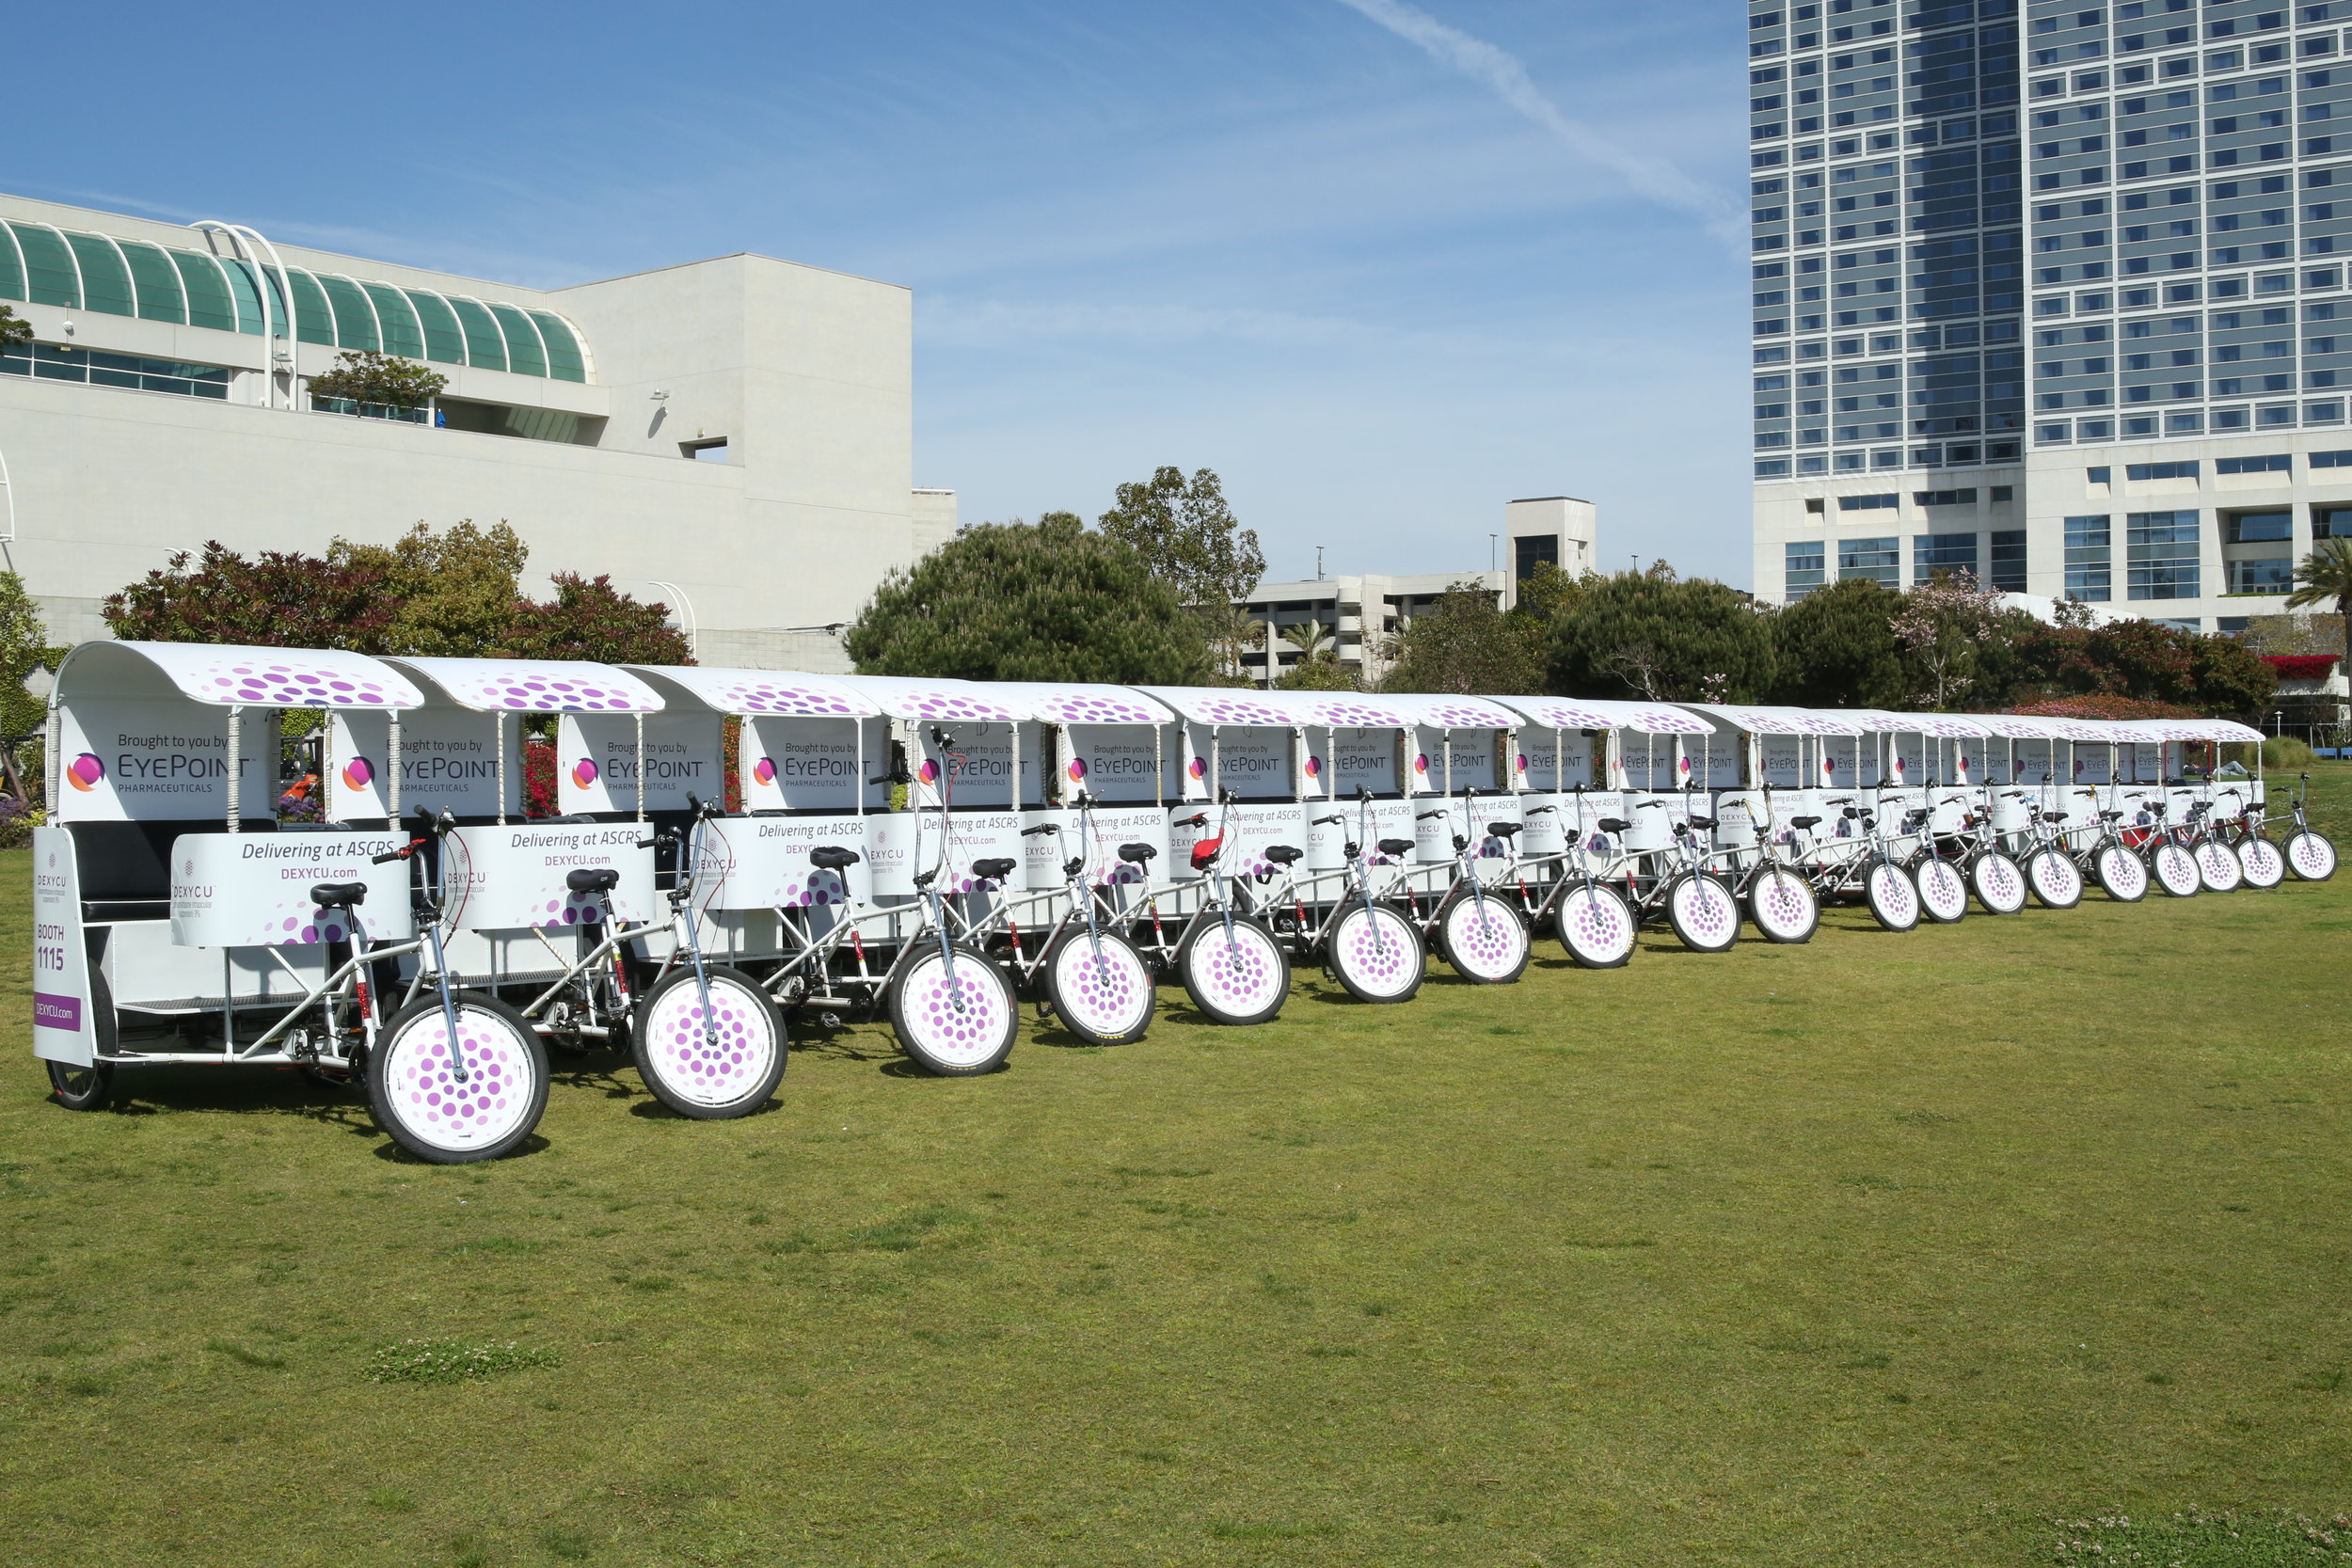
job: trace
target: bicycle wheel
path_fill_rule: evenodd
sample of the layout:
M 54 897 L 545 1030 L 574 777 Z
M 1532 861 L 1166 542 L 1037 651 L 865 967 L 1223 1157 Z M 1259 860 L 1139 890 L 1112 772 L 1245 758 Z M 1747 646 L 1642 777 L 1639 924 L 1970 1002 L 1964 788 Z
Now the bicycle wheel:
M 1492 894 L 1480 897 L 1468 889 L 1456 890 L 1436 921 L 1437 946 L 1449 966 L 1464 978 L 1475 984 L 1509 984 L 1519 979 L 1532 958 L 1532 942 L 1523 918 Z
M 458 1063 L 466 1075 L 461 1083 L 453 1070 L 447 1017 L 438 994 L 428 991 L 395 1013 L 380 1031 L 366 1062 L 367 1089 L 374 1120 L 405 1151 L 429 1164 L 454 1164 L 495 1159 L 512 1151 L 531 1134 L 546 1107 L 548 1069 L 537 1034 L 515 1009 L 486 994 L 460 990 L 453 998 L 457 1021 Z
M 1891 932 L 1910 931 L 1917 926 L 1920 914 L 1916 886 L 1901 868 L 1888 862 L 1877 862 L 1868 868 L 1864 879 L 1864 901 L 1882 927 Z
M 1555 931 L 1569 957 L 1578 966 L 1592 969 L 1609 969 L 1626 965 L 1636 947 L 1637 925 L 1620 894 L 1606 886 L 1596 883 L 1569 889 L 1561 898 L 1554 911 Z
M 1959 871 L 1940 857 L 1929 856 L 1921 860 L 1913 869 L 1913 878 L 1918 893 L 1922 913 L 1927 919 L 1939 924 L 1955 924 L 1965 916 L 1968 900 L 1968 885 Z
M 630 1053 L 647 1088 L 670 1110 L 691 1119 L 728 1119 L 748 1116 L 769 1102 L 787 1067 L 788 1045 L 781 1018 L 769 995 L 748 975 L 729 966 L 705 965 L 709 1011 L 703 1006 L 703 989 L 691 966 L 676 968 L 662 978 L 640 1004 Z
M 1048 1001 L 1064 1027 L 1091 1045 L 1129 1044 L 1142 1037 L 1152 1019 L 1156 1001 L 1152 976 L 1134 945 L 1119 932 L 1104 929 L 1090 935 L 1081 928 L 1069 931 L 1058 941 L 1044 963 L 1044 984 Z
M 2111 842 L 2100 847 L 2093 861 L 2093 871 L 2103 890 L 2111 900 L 2119 902 L 2138 902 L 2146 897 L 2150 880 L 2147 866 L 2137 854 L 2121 844 Z
M 115 1066 L 103 1059 L 119 1049 L 118 1021 L 107 981 L 94 964 L 87 973 L 95 1060 L 87 1066 L 44 1060 L 56 1102 L 66 1110 L 93 1111 L 103 1109 L 112 1099 Z
M 1967 870 L 1967 879 L 1980 905 L 1989 914 L 2003 915 L 2016 914 L 2024 910 L 2029 895 L 2022 869 L 2010 856 L 1999 849 L 1985 849 L 1971 859 Z
M 1181 941 L 1176 957 L 1177 973 L 1193 1006 L 1212 1022 L 1243 1026 L 1266 1022 L 1278 1014 L 1289 992 L 1291 976 L 1287 957 L 1269 932 L 1251 918 L 1234 915 L 1229 931 L 1224 917 L 1213 914 L 1200 920 Z
M 2337 856 L 2331 841 L 2324 834 L 2309 829 L 2302 829 L 2288 837 L 2283 847 L 2283 855 L 2288 870 L 2299 880 L 2323 881 L 2331 878 L 2336 869 Z
M 1738 939 L 1740 918 L 1738 902 L 1721 879 L 1709 873 L 1685 872 L 1669 884 L 1663 902 L 1671 929 L 1686 947 L 1695 952 L 1719 953 L 1730 950 Z
M 2224 893 L 2235 891 L 2243 881 L 2243 872 L 2236 856 L 2228 846 L 2210 836 L 2200 837 L 2192 851 L 2202 884 L 2207 891 Z
M 2276 888 L 2286 875 L 2285 860 L 2277 847 L 2260 836 L 2249 836 L 2236 845 L 2236 853 L 2247 886 L 2261 890 Z
M 2026 868 L 2027 885 L 2037 901 L 2048 909 L 2072 909 L 2079 903 L 2085 887 L 2081 872 L 2070 856 L 2052 845 L 2038 849 L 2028 860 Z
M 1417 993 L 1426 970 L 1426 954 L 1420 932 L 1401 913 L 1384 904 L 1357 902 L 1343 907 L 1327 931 L 1324 949 L 1333 975 L 1358 1001 L 1384 1004 L 1408 1001 Z
M 890 1018 L 903 1053 L 919 1068 L 940 1076 L 968 1076 L 993 1071 L 1006 1060 L 1017 1038 L 1020 1016 L 1007 978 L 977 950 L 957 943 L 944 956 L 935 938 L 917 938 L 917 951 L 898 972 L 890 989 Z
M 2202 881 L 2195 860 L 2188 850 L 2176 842 L 2167 839 L 2157 844 L 2151 857 L 2153 879 L 2158 889 L 2168 896 L 2182 898 L 2193 896 L 2201 891 Z
M 1788 944 L 1806 942 L 1814 935 L 1820 921 L 1820 903 L 1809 882 L 1786 866 L 1770 866 L 1758 873 L 1749 885 L 1748 916 L 1770 942 Z

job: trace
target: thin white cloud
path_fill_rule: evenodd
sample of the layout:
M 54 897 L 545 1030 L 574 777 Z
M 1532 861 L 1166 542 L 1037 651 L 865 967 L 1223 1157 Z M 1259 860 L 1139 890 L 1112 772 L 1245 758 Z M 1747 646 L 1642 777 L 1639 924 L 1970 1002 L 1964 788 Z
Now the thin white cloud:
M 1613 171 L 1638 193 L 1662 205 L 1695 214 L 1719 233 L 1738 238 L 1744 224 L 1734 203 L 1722 193 L 1697 182 L 1668 162 L 1623 147 L 1565 114 L 1534 84 L 1521 60 L 1502 49 L 1442 23 L 1402 0 L 1337 0 L 1419 48 L 1436 61 L 1486 87 L 1516 112 L 1549 133 L 1581 158 Z

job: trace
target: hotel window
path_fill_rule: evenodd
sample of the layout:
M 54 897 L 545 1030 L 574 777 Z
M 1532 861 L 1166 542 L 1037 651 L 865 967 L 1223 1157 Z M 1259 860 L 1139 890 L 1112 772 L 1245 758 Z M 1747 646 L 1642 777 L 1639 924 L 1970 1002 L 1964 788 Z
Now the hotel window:
M 1842 540 L 1838 546 L 1838 578 L 1868 578 L 1888 589 L 1898 588 L 1899 577 L 1899 540 L 1896 537 Z
M 1825 546 L 1820 541 L 1788 543 L 1786 546 L 1785 564 L 1785 599 L 1792 604 L 1822 585 L 1825 575 Z
M 1973 532 L 1914 535 L 1914 584 L 1926 583 L 1938 572 L 1977 574 L 1979 563 L 1978 535 Z
M 2104 515 L 2068 516 L 2064 522 L 2066 589 L 2068 596 L 2091 602 L 2106 602 L 2111 598 L 2110 579 L 2111 561 L 2109 516 Z
M 2134 600 L 2193 598 L 2201 594 L 2199 545 L 2200 513 L 2192 510 L 2129 514 L 2127 519 L 2127 598 Z
M 1990 535 L 1989 586 L 1995 592 L 2022 593 L 2026 591 L 2026 531 L 1996 531 Z

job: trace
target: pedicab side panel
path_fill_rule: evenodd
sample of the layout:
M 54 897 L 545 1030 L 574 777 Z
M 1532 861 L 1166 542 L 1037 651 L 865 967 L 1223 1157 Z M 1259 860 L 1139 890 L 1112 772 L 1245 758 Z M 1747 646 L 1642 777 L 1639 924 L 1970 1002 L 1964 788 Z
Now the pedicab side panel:
M 574 824 L 543 822 L 458 827 L 441 840 L 441 870 L 445 898 L 444 927 L 479 932 L 576 927 L 596 915 L 596 897 L 569 890 L 566 878 L 575 870 L 614 870 L 621 879 L 609 896 L 616 918 L 628 925 L 653 921 L 662 909 L 654 887 L 654 854 L 645 825 L 633 822 Z
M 96 1041 L 75 843 L 65 827 L 44 825 L 33 830 L 35 948 L 33 971 L 33 1036 L 36 1057 L 87 1067 L 95 1060 Z
M 708 713 L 665 711 L 643 716 L 642 795 L 640 791 L 639 720 L 627 716 L 564 714 L 559 721 L 557 746 L 558 809 L 566 815 L 687 810 L 690 796 L 706 802 L 723 800 L 722 716 Z
M 443 705 L 401 715 L 400 805 L 404 815 L 421 809 L 437 814 L 446 811 L 461 818 L 519 815 L 524 805 L 520 716 L 501 715 L 497 721 L 505 729 L 509 796 L 501 808 L 498 785 L 498 737 L 485 715 Z M 390 803 L 387 773 L 389 746 L 389 717 L 374 712 L 339 712 L 329 717 L 326 816 L 333 821 L 386 820 Z
M 387 832 L 325 832 L 292 833 L 195 833 L 180 836 L 171 847 L 170 924 L 173 942 L 189 947 L 310 945 L 350 940 L 356 927 L 342 910 L 323 911 L 312 899 L 312 888 L 323 883 L 363 883 L 368 891 L 357 912 L 358 928 L 377 942 L 405 941 L 415 934 L 410 865 L 405 860 L 376 865 L 373 857 L 401 849 L 407 836 Z

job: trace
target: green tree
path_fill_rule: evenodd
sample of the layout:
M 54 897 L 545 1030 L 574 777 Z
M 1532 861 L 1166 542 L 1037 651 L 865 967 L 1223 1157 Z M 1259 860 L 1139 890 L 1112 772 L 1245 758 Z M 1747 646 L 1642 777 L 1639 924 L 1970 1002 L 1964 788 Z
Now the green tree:
M 1980 587 L 1972 572 L 1938 572 L 1902 596 L 1891 630 L 1916 673 L 1915 700 L 1931 711 L 1941 711 L 1976 690 L 1984 651 L 2003 626 L 2000 595 Z
M 1774 661 L 1771 621 L 1750 599 L 1719 582 L 1704 579 L 1681 581 L 1661 562 L 1642 574 L 1628 573 L 1588 581 L 1574 605 L 1554 622 L 1548 649 L 1550 689 L 1570 695 L 1646 697 L 1653 700 L 1752 702 L 1772 687 Z
M 19 317 L 5 304 L 0 304 L 0 348 L 29 343 L 34 340 L 34 329 L 30 323 Z
M 1240 529 L 1213 469 L 1200 468 L 1188 479 L 1178 467 L 1161 467 L 1148 482 L 1119 484 L 1114 505 L 1097 520 L 1104 535 L 1136 551 L 1199 620 L 1220 674 L 1235 670 L 1251 633 L 1239 607 L 1263 577 L 1266 563 L 1254 531 Z
M 421 520 L 391 546 L 360 545 L 339 537 L 331 543 L 326 560 L 336 567 L 378 573 L 385 594 L 398 605 L 383 640 L 388 652 L 423 657 L 469 657 L 504 643 L 520 597 L 519 579 L 530 557 L 527 547 L 504 519 L 485 530 L 468 518 L 437 534 Z
M 1394 662 L 1381 681 L 1382 689 L 1403 693 L 1533 693 L 1540 689 L 1545 675 L 1547 622 L 1537 614 L 1510 614 L 1500 610 L 1494 593 L 1475 583 L 1458 582 L 1400 629 L 1391 646 Z
M 668 606 L 639 601 L 614 589 L 606 574 L 586 579 L 577 574 L 558 572 L 550 576 L 556 595 L 545 603 L 520 598 L 514 602 L 496 652 L 510 657 L 684 666 L 694 662 L 685 636 L 668 624 Z
M 2286 602 L 2291 610 L 2319 605 L 2333 600 L 2347 647 L 2352 647 L 2352 539 L 2333 537 L 2320 542 L 2296 568 L 2297 586 Z
M 2215 635 L 2195 637 L 2192 649 L 2191 681 L 2198 707 L 2207 715 L 2252 719 L 2271 704 L 2277 690 L 2280 673 L 2256 652 L 2233 637 Z
M 1776 656 L 1773 691 L 1776 701 L 1806 707 L 1900 707 L 1915 684 L 1892 627 L 1901 606 L 1901 596 L 1867 578 L 1851 578 L 1824 586 L 1777 612 L 1772 619 Z
M 310 394 L 315 399 L 337 399 L 405 408 L 421 407 L 447 388 L 447 377 L 414 361 L 374 351 L 344 351 L 339 355 L 332 369 L 310 379 Z
M 1274 683 L 1275 689 L 1288 690 L 1354 690 L 1361 688 L 1354 670 L 1341 661 L 1331 650 L 1324 649 L 1311 654 L 1284 672 Z
M 385 653 L 396 608 L 387 594 L 383 571 L 373 566 L 329 561 L 294 552 L 263 551 L 249 559 L 213 540 L 193 560 L 188 552 L 174 552 L 167 564 L 105 599 L 101 611 L 118 639 L 342 649 L 373 654 Z
M 846 648 L 861 673 L 895 675 L 1150 684 L 1191 684 L 1207 678 L 1209 657 L 1200 622 L 1139 551 L 1114 538 L 1088 531 L 1073 513 L 1048 513 L 1036 523 L 984 524 L 964 531 L 909 569 L 892 571 L 845 635 Z
M 0 571 L 0 743 L 40 733 L 45 721 L 45 705 L 26 692 L 23 684 L 35 669 L 45 665 L 54 668 L 63 652 L 48 644 L 46 627 L 20 576 L 12 571 Z

